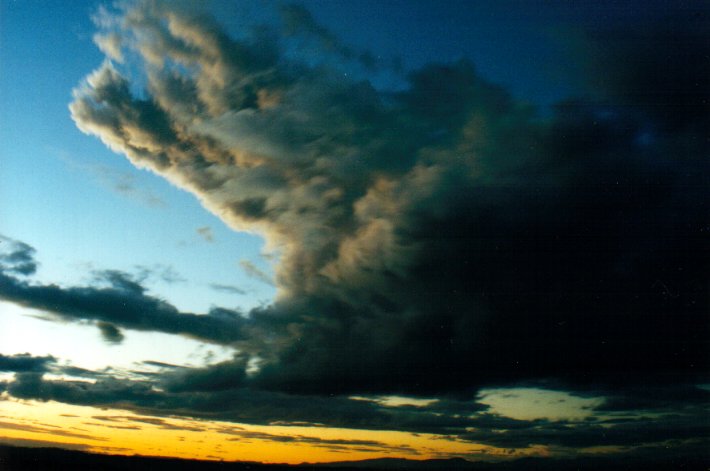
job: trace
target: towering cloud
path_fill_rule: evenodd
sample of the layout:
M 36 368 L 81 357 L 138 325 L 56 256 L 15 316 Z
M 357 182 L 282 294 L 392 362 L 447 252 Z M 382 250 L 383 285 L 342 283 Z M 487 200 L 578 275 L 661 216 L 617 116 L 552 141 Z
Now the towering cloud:
M 430 395 L 475 390 L 481 386 L 540 381 L 578 388 L 621 388 L 637 383 L 695 383 L 705 379 L 708 369 L 708 214 L 707 107 L 695 106 L 709 87 L 687 87 L 694 80 L 707 85 L 706 62 L 682 62 L 678 54 L 706 57 L 709 46 L 697 16 L 690 35 L 671 28 L 661 40 L 639 32 L 641 50 L 619 45 L 601 33 L 594 40 L 608 48 L 599 62 L 616 80 L 601 87 L 598 101 L 568 100 L 545 119 L 478 75 L 471 63 L 433 64 L 411 73 L 403 90 L 390 92 L 344 74 L 357 56 L 299 8 L 285 9 L 287 34 L 262 28 L 231 37 L 210 16 L 160 2 L 133 3 L 104 24 L 106 31 L 97 38 L 108 59 L 75 90 L 70 112 L 79 129 L 95 136 L 142 168 L 147 168 L 187 190 L 234 229 L 260 233 L 280 255 L 275 281 L 279 292 L 275 303 L 240 317 L 184 315 L 115 276 L 109 289 L 72 289 L 65 297 L 57 287 L 31 286 L 14 275 L 31 272 L 30 265 L 12 265 L 3 297 L 32 306 L 28 298 L 43 299 L 43 307 L 99 320 L 106 339 L 118 339 L 120 327 L 164 330 L 237 345 L 242 354 L 232 363 L 196 373 L 200 387 L 248 387 L 292 393 L 404 393 Z M 289 45 L 297 35 L 308 35 L 313 54 L 295 53 Z M 105 309 L 118 298 L 132 300 L 130 316 Z M 661 42 L 676 45 L 664 55 L 647 54 Z M 685 67 L 681 73 L 667 68 L 668 56 Z M 245 374 L 246 364 L 259 364 L 259 370 Z M 693 95 L 676 101 L 680 88 Z M 320 46 L 330 59 L 317 61 Z M 95 294 L 103 297 L 99 304 L 87 304 Z

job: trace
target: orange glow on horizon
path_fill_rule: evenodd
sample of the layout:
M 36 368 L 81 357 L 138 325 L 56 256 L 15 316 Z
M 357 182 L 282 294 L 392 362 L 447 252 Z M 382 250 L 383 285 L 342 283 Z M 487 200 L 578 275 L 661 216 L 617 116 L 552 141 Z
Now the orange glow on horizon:
M 306 462 L 324 462 L 393 457 L 421 460 L 459 456 L 474 460 L 505 456 L 510 457 L 508 450 L 459 441 L 446 437 L 428 434 L 414 434 L 409 432 L 344 429 L 323 427 L 274 425 L 260 426 L 217 421 L 140 415 L 123 410 L 76 406 L 50 402 L 0 400 L 0 442 L 23 446 L 35 442 L 48 447 L 50 441 L 60 447 L 81 448 L 91 452 L 114 454 L 171 457 L 194 459 L 296 464 Z M 514 456 L 541 455 L 547 452 L 537 446 L 517 451 Z

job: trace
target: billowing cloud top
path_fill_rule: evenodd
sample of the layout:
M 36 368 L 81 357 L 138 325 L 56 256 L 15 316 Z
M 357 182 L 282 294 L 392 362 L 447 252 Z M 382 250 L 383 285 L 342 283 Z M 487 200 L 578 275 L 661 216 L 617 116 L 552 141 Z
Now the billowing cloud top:
M 96 319 L 108 340 L 120 341 L 120 327 L 161 330 L 234 345 L 240 353 L 234 362 L 172 378 L 171 388 L 251 387 L 291 393 L 390 394 L 443 394 L 526 381 L 547 381 L 579 388 L 703 381 L 708 369 L 708 144 L 703 132 L 710 124 L 706 87 L 687 87 L 691 76 L 707 83 L 707 62 L 673 60 L 673 71 L 662 62 L 679 54 L 708 55 L 707 41 L 695 41 L 704 28 L 693 22 L 680 37 L 644 35 L 641 50 L 618 47 L 614 34 L 596 35 L 605 82 L 597 91 L 600 99 L 562 103 L 544 120 L 501 88 L 481 78 L 470 63 L 434 64 L 410 73 L 405 89 L 386 92 L 343 73 L 349 62 L 362 59 L 300 9 L 286 8 L 286 35 L 264 27 L 232 38 L 208 15 L 162 2 L 134 2 L 114 16 L 104 15 L 97 41 L 108 59 L 75 90 L 70 112 L 80 130 L 98 137 L 114 150 L 196 195 L 206 207 L 234 229 L 259 233 L 279 254 L 276 302 L 243 316 L 217 309 L 208 316 L 182 314 L 167 303 L 149 297 L 133 281 L 113 277 L 110 288 L 73 288 L 67 298 L 58 287 L 32 285 L 14 276 L 33 271 L 19 250 L 4 271 L 5 297 L 32 306 L 55 307 L 61 315 Z M 305 35 L 315 54 L 293 53 L 293 35 Z M 107 310 L 107 302 L 130 298 L 134 311 Z M 681 86 L 686 92 L 679 106 L 674 97 Z M 638 67 L 655 71 L 650 82 Z M 319 47 L 330 59 L 317 61 Z M 260 370 L 244 373 L 256 360 Z
M 100 42 L 109 58 L 76 90 L 70 113 L 81 130 L 96 136 L 138 166 L 148 168 L 193 193 L 232 228 L 260 233 L 281 254 L 277 271 L 278 299 L 272 306 L 251 313 L 241 351 L 261 359 L 263 368 L 253 381 L 268 388 L 322 392 L 432 392 L 529 379 L 553 379 L 576 383 L 616 382 L 631 378 L 696 380 L 707 365 L 707 249 L 707 162 L 697 122 L 708 123 L 708 114 L 693 107 L 694 121 L 672 119 L 681 113 L 667 95 L 682 74 L 664 71 L 645 87 L 658 86 L 641 97 L 637 82 L 618 80 L 610 95 L 627 107 L 573 101 L 559 106 L 554 117 L 546 120 L 477 75 L 471 63 L 431 65 L 412 73 L 405 91 L 387 93 L 345 75 L 337 61 L 316 62 L 288 52 L 289 34 L 311 35 L 310 45 L 349 62 L 354 54 L 300 9 L 286 8 L 286 37 L 263 29 L 233 39 L 209 16 L 158 2 L 138 2 L 116 16 Z M 634 78 L 632 55 L 637 51 L 620 50 L 603 58 L 617 60 L 606 69 L 612 77 Z M 130 53 L 146 76 L 142 94 L 109 59 L 124 59 Z M 702 89 L 692 88 L 699 98 L 707 98 Z

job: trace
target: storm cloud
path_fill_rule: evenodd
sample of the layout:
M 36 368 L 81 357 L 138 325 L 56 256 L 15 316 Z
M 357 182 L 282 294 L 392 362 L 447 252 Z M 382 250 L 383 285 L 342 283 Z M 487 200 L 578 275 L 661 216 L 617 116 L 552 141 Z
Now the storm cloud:
M 260 233 L 280 256 L 276 274 L 278 296 L 273 305 L 250 313 L 250 337 L 240 344 L 243 351 L 262 360 L 262 371 L 253 381 L 261 387 L 296 392 L 406 392 L 419 394 L 540 378 L 560 379 L 573 383 L 699 380 L 707 370 L 707 161 L 698 123 L 707 120 L 707 108 L 694 106 L 707 87 L 689 87 L 694 97 L 677 103 L 669 90 L 684 89 L 689 77 L 708 83 L 702 64 L 684 61 L 680 72 L 646 53 L 658 42 L 643 29 L 616 49 L 610 32 L 590 33 L 590 40 L 607 47 L 600 60 L 616 79 L 604 84 L 608 99 L 565 101 L 546 119 L 478 75 L 470 62 L 430 65 L 411 73 L 405 91 L 389 92 L 338 73 L 350 58 L 311 66 L 288 54 L 285 44 L 300 31 L 320 39 L 310 46 L 336 52 L 342 48 L 298 9 L 286 9 L 286 39 L 269 33 L 233 39 L 212 18 L 156 2 L 142 2 L 119 14 L 116 32 L 142 66 L 148 80 L 144 98 L 131 94 L 131 82 L 108 60 L 77 89 L 70 111 L 80 130 L 95 135 L 138 166 L 150 169 L 193 193 L 232 228 Z M 666 31 L 663 40 L 694 56 L 707 53 L 707 41 L 697 41 L 699 24 L 687 32 Z M 639 88 L 643 73 L 634 67 L 660 71 Z M 665 48 L 675 64 L 678 52 Z M 690 113 L 692 121 L 673 117 Z
M 707 19 L 693 16 L 691 29 L 666 28 L 660 40 L 646 30 L 629 29 L 621 42 L 609 31 L 591 31 L 588 44 L 600 48 L 598 77 L 610 80 L 594 86 L 593 98 L 569 98 L 544 116 L 479 75 L 470 61 L 429 65 L 410 73 L 402 90 L 384 90 L 344 74 L 353 53 L 299 9 L 287 9 L 286 32 L 264 28 L 232 37 L 209 15 L 161 2 L 137 2 L 118 12 L 103 34 L 112 39 L 106 61 L 75 89 L 70 111 L 79 129 L 98 138 L 140 168 L 146 168 L 189 191 L 234 230 L 259 233 L 279 256 L 275 273 L 276 301 L 244 315 L 215 307 L 208 315 L 182 313 L 118 272 L 107 272 L 107 286 L 66 288 L 33 284 L 20 276 L 33 273 L 32 259 L 1 259 L 0 298 L 70 319 L 90 319 L 120 328 L 162 331 L 236 346 L 240 353 L 231 361 L 196 369 L 172 369 L 161 374 L 159 392 L 148 382 L 98 382 L 94 385 L 49 381 L 36 372 L 19 375 L 7 388 L 11 395 L 98 405 L 119 402 L 141 412 L 175 412 L 256 423 L 287 420 L 453 434 L 464 440 L 484 440 L 484 434 L 466 428 L 524 430 L 485 439 L 503 447 L 545 442 L 568 446 L 626 445 L 630 424 L 573 424 L 509 420 L 484 427 L 489 417 L 474 414 L 483 406 L 457 403 L 483 387 L 539 382 L 634 402 L 656 390 L 693 391 L 708 378 L 708 224 L 710 189 L 706 134 L 708 77 L 706 61 L 684 60 L 708 56 Z M 683 425 L 699 421 L 685 415 L 664 432 L 637 422 L 635 444 L 685 438 L 708 431 Z M 387 408 L 375 402 L 346 399 L 352 395 L 408 394 L 447 400 L 426 408 Z M 317 38 L 308 47 L 327 49 L 332 61 L 312 64 L 287 47 L 301 33 Z M 135 62 L 145 76 L 145 89 L 135 94 L 136 83 L 116 59 Z M 665 54 L 649 54 L 663 41 Z M 445 404 L 459 412 L 434 412 Z M 20 245 L 14 253 L 32 254 Z M 690 91 L 677 101 L 678 90 Z

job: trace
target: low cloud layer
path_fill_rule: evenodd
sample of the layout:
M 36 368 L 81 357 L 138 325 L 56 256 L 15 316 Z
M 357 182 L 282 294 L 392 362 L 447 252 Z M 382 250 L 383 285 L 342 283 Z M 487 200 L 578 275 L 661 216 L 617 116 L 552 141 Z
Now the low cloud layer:
M 702 388 L 668 388 L 664 391 L 654 391 L 662 397 L 674 393 L 675 400 L 633 406 L 613 411 L 608 410 L 614 399 L 598 396 L 597 405 L 582 416 L 566 418 L 553 417 L 529 419 L 510 418 L 473 399 L 442 398 L 424 405 L 386 405 L 375 399 L 294 395 L 255 390 L 238 384 L 204 388 L 192 378 L 186 378 L 185 371 L 175 370 L 147 380 L 123 379 L 97 374 L 93 376 L 94 382 L 46 379 L 43 372 L 30 371 L 19 365 L 15 379 L 2 384 L 2 388 L 15 398 L 125 409 L 144 415 L 140 417 L 96 415 L 92 418 L 110 427 L 133 427 L 145 424 L 161 428 L 200 431 L 213 430 L 240 440 L 251 440 L 302 443 L 332 449 L 364 448 L 414 454 L 416 450 L 407 446 L 394 447 L 372 440 L 329 440 L 302 435 L 287 435 L 247 431 L 239 427 L 214 428 L 209 422 L 199 421 L 191 425 L 177 424 L 167 417 L 187 416 L 195 418 L 265 425 L 327 426 L 435 434 L 442 440 L 491 446 L 496 449 L 511 450 L 540 446 L 565 453 L 588 448 L 607 447 L 618 452 L 642 451 L 649 447 L 701 447 L 710 432 L 708 410 L 710 391 Z M 189 379 L 185 383 L 195 387 L 175 387 L 181 379 Z M 65 369 L 55 364 L 52 371 L 60 373 Z M 549 390 L 551 398 L 562 393 Z M 567 395 L 571 401 L 584 398 Z
M 330 439 L 300 435 L 281 435 L 268 433 L 243 430 L 230 430 L 232 429 L 221 432 L 234 436 L 230 441 L 242 441 L 249 442 L 250 440 L 267 441 L 281 443 L 306 444 L 317 447 L 324 448 L 334 451 L 352 451 L 354 446 L 360 451 L 376 452 L 381 451 L 395 452 L 407 455 L 416 455 L 420 453 L 408 445 L 394 446 L 378 441 L 374 440 L 340 439 Z
M 57 360 L 54 357 L 50 356 L 37 357 L 29 354 L 4 355 L 0 354 L 0 371 L 5 372 L 41 372 L 48 371 L 48 367 Z
M 65 288 L 57 285 L 42 285 L 16 276 L 18 264 L 15 260 L 35 251 L 29 245 L 13 240 L 14 249 L 4 255 L 5 259 L 0 260 L 0 298 L 30 308 L 47 312 L 62 320 L 95 320 L 103 337 L 110 342 L 120 342 L 122 338 L 120 328 L 178 334 L 213 343 L 228 344 L 244 337 L 241 330 L 244 319 L 240 312 L 215 307 L 206 315 L 183 313 L 169 303 L 147 293 L 140 281 L 121 271 L 108 270 L 95 273 L 98 283 L 90 286 Z M 20 267 L 36 266 L 33 257 L 20 261 Z
M 137 411 L 165 414 L 176 413 L 256 423 L 290 420 L 341 426 L 427 431 L 510 448 L 550 442 L 561 446 L 628 446 L 708 435 L 695 413 L 665 418 L 666 430 L 641 419 L 564 423 L 547 420 L 519 421 L 479 413 L 485 406 L 461 402 L 483 387 L 532 384 L 608 398 L 607 407 L 646 403 L 669 414 L 685 407 L 669 398 L 685 390 L 693 407 L 708 400 L 696 385 L 708 381 L 708 221 L 710 194 L 708 151 L 709 107 L 707 61 L 682 59 L 708 56 L 707 19 L 684 17 L 685 30 L 651 24 L 641 30 L 591 32 L 588 43 L 602 51 L 594 58 L 599 80 L 589 98 L 560 102 L 545 119 L 478 74 L 472 63 L 432 64 L 411 73 L 403 91 L 387 91 L 343 74 L 356 55 L 299 8 L 285 10 L 285 31 L 263 28 L 234 39 L 208 15 L 160 2 L 138 2 L 117 13 L 97 39 L 108 59 L 75 90 L 70 112 L 80 130 L 97 138 L 141 168 L 147 168 L 189 191 L 233 229 L 259 233 L 280 256 L 274 279 L 279 294 L 273 304 L 245 313 L 216 308 L 206 315 L 184 313 L 147 293 L 138 280 L 107 271 L 107 286 L 63 287 L 36 284 L 25 278 L 35 269 L 32 248 L 18 242 L 0 260 L 0 298 L 67 318 L 97 320 L 106 339 L 119 342 L 120 328 L 162 331 L 235 346 L 240 351 L 234 360 L 199 369 L 175 368 L 161 374 L 157 391 L 151 382 L 103 380 L 89 386 L 43 379 L 41 371 L 21 371 L 6 387 L 12 396 L 98 405 L 121 403 Z M 356 395 L 405 394 L 441 399 L 423 408 L 388 408 L 376 402 L 346 399 Z M 288 43 L 298 38 L 330 60 L 313 64 L 290 52 Z M 145 73 L 145 89 L 139 96 L 122 65 L 116 59 Z M 669 404 L 654 403 L 651 391 L 668 391 Z

